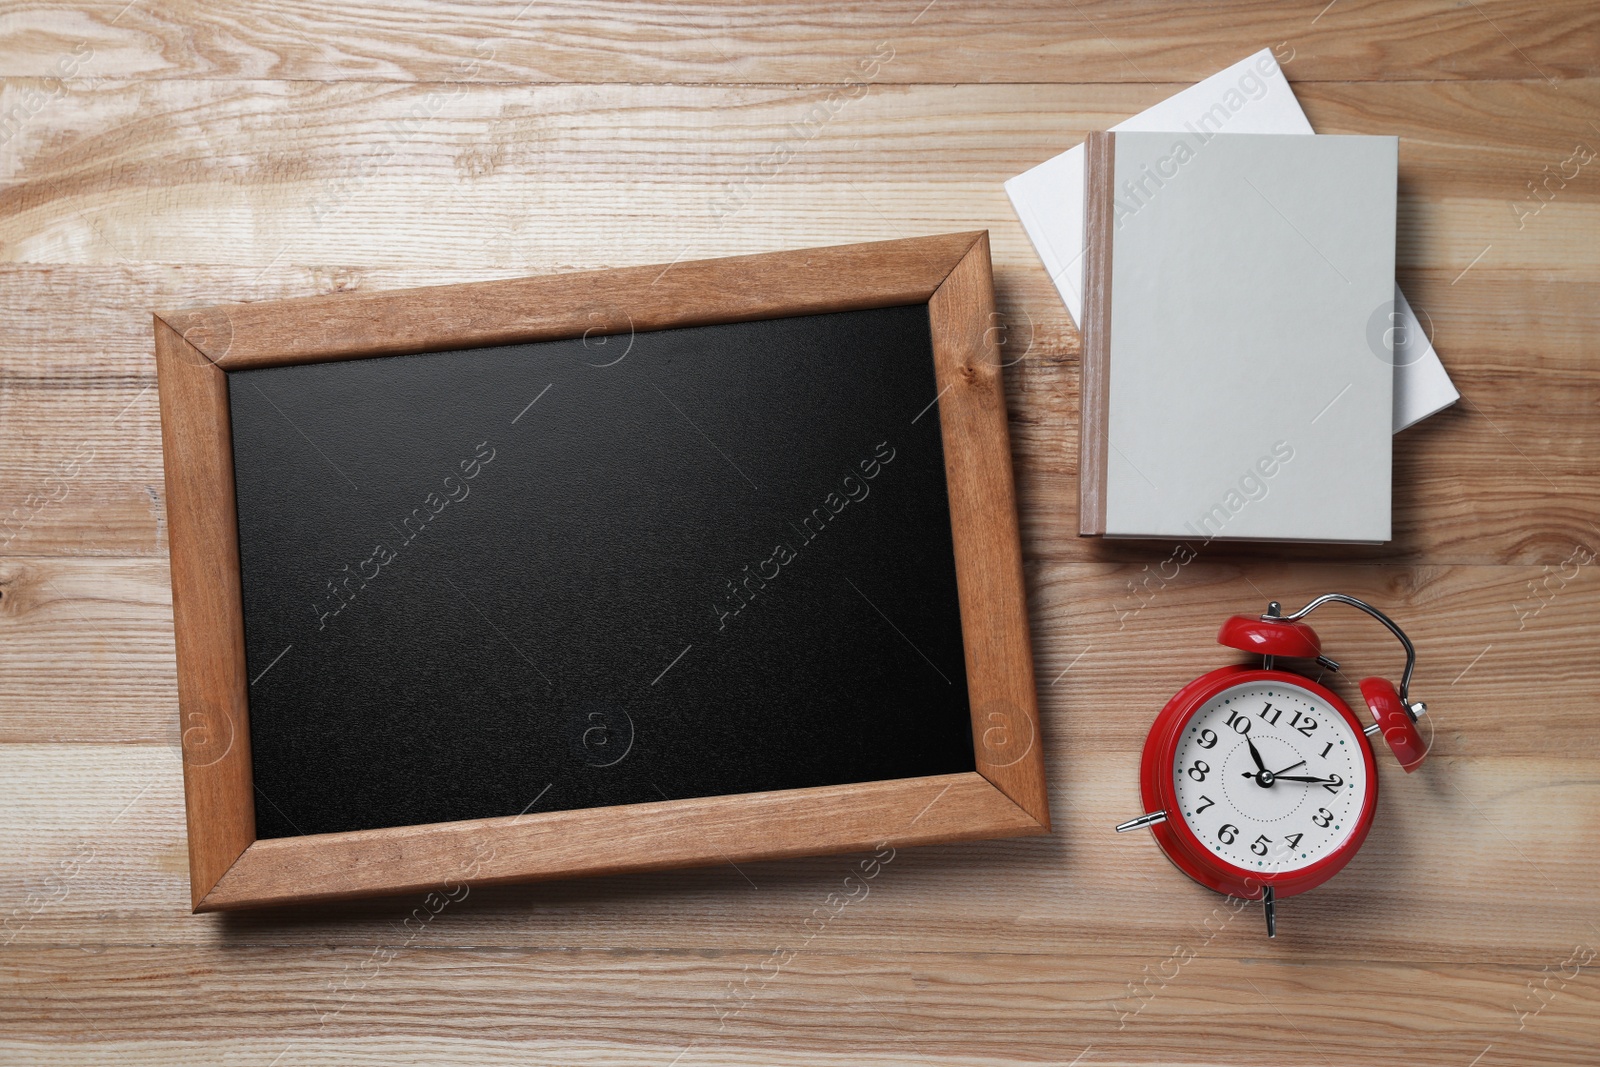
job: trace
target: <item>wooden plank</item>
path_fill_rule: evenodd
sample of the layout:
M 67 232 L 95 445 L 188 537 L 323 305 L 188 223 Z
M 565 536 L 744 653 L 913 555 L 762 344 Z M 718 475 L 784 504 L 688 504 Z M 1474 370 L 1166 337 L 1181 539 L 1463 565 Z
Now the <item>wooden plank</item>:
M 0 557 L 0 741 L 179 744 L 170 579 L 165 559 Z
M 143 946 L 105 950 L 86 968 L 77 949 L 30 949 L 12 964 L 18 995 L 14 1049 L 28 1051 L 28 1062 L 105 1062 L 122 1049 L 136 1057 L 161 1051 L 184 1064 L 228 1048 L 255 1062 L 387 1062 L 414 1058 L 446 1064 L 492 1062 L 823 1063 L 1069 1063 L 1092 1048 L 1088 1062 L 1119 1064 L 1209 1062 L 1222 1049 L 1229 1063 L 1280 1064 L 1301 1049 L 1340 1064 L 1408 1063 L 1460 1067 L 1492 1045 L 1505 1063 L 1564 1066 L 1587 1058 L 1600 1005 L 1593 981 L 1570 981 L 1519 1031 L 1515 1006 L 1542 977 L 1536 967 L 1354 963 L 1338 970 L 1300 966 L 1288 958 L 1220 959 L 1198 923 L 1160 953 L 1084 961 L 1065 972 L 1049 958 L 902 952 L 870 956 L 785 944 L 717 957 L 633 952 L 623 956 L 521 947 L 487 954 L 452 945 L 447 912 L 412 942 L 399 930 L 369 950 L 305 953 L 254 948 L 165 950 Z M 1223 911 L 1210 921 L 1228 937 L 1255 915 Z M 201 1043 L 187 1033 L 196 1018 L 216 1020 Z M 468 1011 L 438 1011 L 442 988 Z M 772 975 L 780 950 L 796 953 Z
M 14 136 L 1 166 L 0 243 L 9 258 L 53 262 L 291 264 L 352 266 L 409 262 L 420 240 L 435 264 L 483 268 L 518 262 L 545 271 L 706 257 L 991 227 L 997 264 L 1037 263 L 1001 189 L 1002 181 L 1161 98 L 1168 87 L 883 86 L 840 109 L 825 125 L 795 133 L 819 90 L 758 87 L 475 87 L 422 121 L 401 122 L 436 86 L 162 82 L 155 85 L 112 83 L 38 113 Z M 1600 150 L 1600 137 L 1585 118 L 1600 108 L 1600 78 L 1561 83 L 1305 86 L 1306 108 L 1326 133 L 1371 132 L 1403 113 L 1398 256 L 1401 269 L 1538 269 L 1580 278 L 1600 276 L 1600 250 L 1583 238 L 1600 216 L 1600 185 L 1577 176 L 1540 193 L 1554 200 L 1521 226 L 1514 205 L 1534 206 L 1528 185 L 1560 172 L 1578 141 Z M 239 160 L 225 169 L 196 162 L 213 156 Z
M 255 809 L 252 788 L 242 600 L 227 389 L 224 372 L 158 318 L 154 323 L 171 556 L 172 600 L 178 670 L 177 684 L 186 799 L 192 901 L 197 904 L 255 837 Z
M 24 9 L 10 17 L 13 35 L 0 74 L 48 76 L 84 41 L 93 53 L 70 71 L 92 77 L 341 79 L 352 76 L 401 81 L 847 82 L 856 79 L 917 82 L 1195 81 L 1267 45 L 1300 76 L 1315 80 L 1561 79 L 1595 74 L 1600 31 L 1592 8 L 1580 3 L 1544 4 L 1531 0 L 1493 0 L 1447 8 L 1421 1 L 1275 4 L 1264 0 L 1175 8 L 1152 1 L 1087 0 L 1064 6 L 1036 0 L 995 9 L 973 0 L 820 8 L 794 2 L 739 4 L 702 0 L 665 9 L 639 0 L 611 5 L 600 18 L 578 4 L 527 6 L 507 0 L 456 10 L 393 2 L 304 9 L 287 22 L 264 0 L 218 8 L 188 0 L 164 6 L 78 3 L 61 12 Z M 875 69 L 862 61 L 884 55 Z
M 692 183 L 679 224 L 738 212 L 763 187 L 809 181 L 907 184 L 1008 178 L 1184 88 L 1185 83 L 1030 85 L 880 85 L 844 105 L 822 125 L 803 121 L 829 90 L 819 86 L 474 86 L 429 113 L 425 103 L 439 86 L 349 82 L 335 86 L 259 81 L 133 83 L 109 79 L 67 85 L 67 95 L 15 127 L 0 159 L 0 180 L 39 183 L 41 187 L 5 189 L 6 214 L 36 208 L 44 198 L 112 192 L 130 170 L 194 191 L 216 184 L 236 209 L 246 203 L 311 227 L 363 206 L 376 169 L 405 169 L 418 184 L 478 188 L 507 197 L 539 195 L 504 180 L 514 174 L 650 191 L 682 179 Z M 1298 82 L 1292 69 L 1286 75 L 1317 130 L 1330 133 L 1392 132 L 1400 136 L 1407 195 L 1518 200 L 1547 163 L 1556 172 L 1575 142 L 1596 138 L 1588 123 L 1600 96 L 1600 80 L 1384 84 Z M 0 106 L 19 107 L 29 91 L 54 92 L 46 80 L 0 82 Z M 1569 163 L 1565 187 L 1551 184 L 1559 200 L 1595 200 L 1593 185 L 1577 179 Z M 198 164 L 210 151 L 236 160 L 226 171 Z M 510 209 L 485 206 L 486 219 L 499 224 L 517 219 Z M 529 238 L 556 236 L 523 219 Z M 141 200 L 145 210 L 169 211 L 166 204 Z

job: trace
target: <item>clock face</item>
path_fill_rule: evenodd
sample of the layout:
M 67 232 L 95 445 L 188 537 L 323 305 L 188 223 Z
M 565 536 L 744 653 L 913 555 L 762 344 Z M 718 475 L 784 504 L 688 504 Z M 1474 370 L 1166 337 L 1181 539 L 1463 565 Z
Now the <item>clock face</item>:
M 1227 688 L 1203 703 L 1183 726 L 1171 770 L 1181 817 L 1204 847 L 1219 859 L 1250 872 L 1279 873 L 1302 869 L 1336 852 L 1355 830 L 1371 784 L 1366 779 L 1362 742 L 1341 714 L 1312 692 L 1280 681 L 1253 681 Z

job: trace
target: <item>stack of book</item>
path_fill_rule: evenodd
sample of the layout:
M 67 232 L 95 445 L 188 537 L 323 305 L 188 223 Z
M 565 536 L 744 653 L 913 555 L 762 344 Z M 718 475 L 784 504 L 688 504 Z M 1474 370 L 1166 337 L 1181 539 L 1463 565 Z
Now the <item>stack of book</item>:
M 1390 539 L 1391 434 L 1452 403 L 1458 396 L 1394 282 L 1397 138 L 1377 136 L 1313 136 L 1270 53 L 1262 52 L 1149 112 L 1007 183 L 1008 192 L 1084 336 L 1080 438 L 1080 534 L 1125 537 L 1380 542 Z

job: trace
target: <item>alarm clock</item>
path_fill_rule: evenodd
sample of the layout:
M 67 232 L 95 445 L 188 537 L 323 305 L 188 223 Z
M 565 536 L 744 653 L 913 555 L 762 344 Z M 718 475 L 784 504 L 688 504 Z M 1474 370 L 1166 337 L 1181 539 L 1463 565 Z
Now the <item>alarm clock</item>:
M 1172 697 L 1155 719 L 1142 752 L 1141 785 L 1145 814 L 1115 827 L 1118 833 L 1147 828 L 1170 861 L 1192 879 L 1219 893 L 1263 902 L 1268 936 L 1276 937 L 1276 900 L 1313 889 L 1344 868 L 1365 840 L 1374 816 L 1378 787 L 1377 764 L 1372 738 L 1379 734 L 1408 774 L 1421 764 L 1427 751 L 1415 724 L 1426 706 L 1408 699 L 1416 652 L 1411 641 L 1390 617 L 1356 597 L 1330 592 L 1286 616 L 1276 601 L 1260 617 L 1234 615 L 1221 626 L 1218 643 L 1261 656 L 1261 665 L 1225 666 L 1193 680 Z M 1337 695 L 1305 675 L 1277 668 L 1279 659 L 1308 660 L 1336 673 L 1340 665 L 1322 654 L 1320 638 L 1302 619 L 1329 602 L 1353 606 L 1380 621 L 1400 640 L 1407 658 L 1398 689 L 1384 678 L 1366 678 L 1358 686 L 1374 722 L 1365 726 Z

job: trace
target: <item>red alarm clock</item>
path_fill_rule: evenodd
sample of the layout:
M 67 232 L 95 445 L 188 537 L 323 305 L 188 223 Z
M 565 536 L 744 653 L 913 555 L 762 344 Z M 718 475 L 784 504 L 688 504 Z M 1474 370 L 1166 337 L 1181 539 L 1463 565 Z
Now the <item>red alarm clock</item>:
M 1416 653 L 1405 633 L 1386 615 L 1355 597 L 1332 592 L 1285 617 L 1276 601 L 1260 617 L 1232 616 L 1220 628 L 1218 643 L 1262 656 L 1262 666 L 1226 666 L 1195 679 L 1174 695 L 1155 719 L 1142 752 L 1141 785 L 1146 814 L 1115 827 L 1118 833 L 1148 827 L 1166 856 L 1190 878 L 1219 893 L 1263 902 L 1269 938 L 1275 936 L 1275 901 L 1317 887 L 1344 867 L 1363 843 L 1374 817 L 1378 784 L 1372 736 L 1379 733 L 1407 772 L 1419 766 L 1427 752 L 1415 722 L 1427 709 L 1407 696 Z M 1382 622 L 1401 642 L 1407 658 L 1398 690 L 1384 678 L 1364 678 L 1359 687 L 1374 721 L 1366 727 L 1336 694 L 1306 676 L 1275 668 L 1278 659 L 1309 659 L 1334 672 L 1339 665 L 1323 655 L 1317 633 L 1300 620 L 1330 601 L 1354 606 Z

